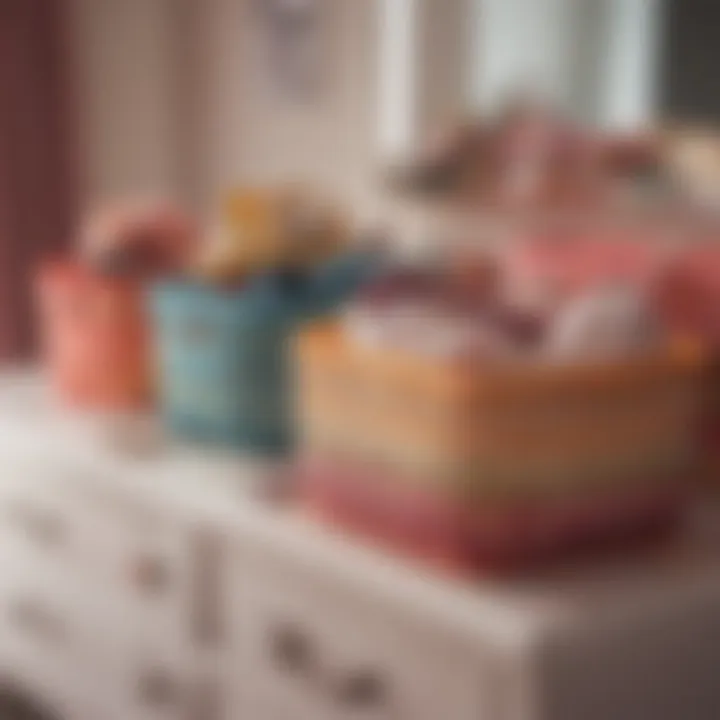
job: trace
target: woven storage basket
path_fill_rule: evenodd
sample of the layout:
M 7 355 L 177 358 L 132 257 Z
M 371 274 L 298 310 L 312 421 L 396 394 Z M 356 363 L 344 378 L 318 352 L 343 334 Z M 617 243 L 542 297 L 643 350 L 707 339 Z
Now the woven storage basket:
M 705 356 L 695 344 L 680 343 L 643 357 L 596 365 L 510 365 L 484 368 L 417 356 L 395 350 L 359 346 L 350 341 L 336 325 L 311 329 L 299 340 L 300 418 L 306 449 L 357 456 L 466 498 L 500 494 L 563 492 L 592 485 L 600 487 L 649 475 L 668 476 L 686 468 L 695 451 L 695 418 L 700 400 L 699 387 Z
M 510 567 L 588 545 L 605 545 L 668 528 L 679 513 L 690 473 L 695 469 L 703 351 L 693 343 L 679 342 L 643 357 L 596 365 L 534 365 L 478 366 L 422 357 L 396 350 L 356 345 L 333 323 L 306 330 L 299 341 L 299 416 L 301 431 L 300 494 L 309 505 L 346 525 L 432 556 L 439 554 L 450 564 L 485 568 Z

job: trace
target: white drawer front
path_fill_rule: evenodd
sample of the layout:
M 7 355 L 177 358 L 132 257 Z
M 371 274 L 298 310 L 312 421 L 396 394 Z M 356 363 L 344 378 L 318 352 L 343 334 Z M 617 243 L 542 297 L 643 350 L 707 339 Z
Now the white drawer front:
M 197 659 L 193 648 L 176 634 L 172 638 L 150 626 L 146 618 L 137 616 L 132 609 L 104 604 L 77 583 L 65 581 L 63 573 L 48 572 L 46 568 L 15 564 L 11 572 L 6 557 L 17 555 L 11 543 L 0 550 L 0 567 L 4 568 L 0 582 L 0 663 L 6 662 L 28 687 L 40 690 L 48 688 L 56 693 L 53 697 L 66 698 L 68 706 L 87 708 L 93 720 L 192 720 L 191 709 L 200 705 L 194 672 Z M 201 720 L 215 720 L 211 715 Z
M 43 468 L 26 473 L 24 483 L 16 483 L 0 496 L 0 534 L 15 541 L 16 547 L 15 561 L 53 568 L 51 572 L 65 574 L 69 581 L 86 586 L 88 597 L 96 599 L 100 610 L 111 612 L 113 608 L 136 624 L 142 623 L 154 633 L 174 637 L 184 632 L 189 612 L 192 576 L 188 534 L 183 526 L 162 513 L 146 507 L 103 483 L 94 484 L 92 478 L 61 468 L 53 473 Z
M 311 567 L 299 568 L 273 557 L 259 556 L 246 564 L 236 563 L 232 595 L 232 635 L 237 671 L 237 702 L 251 707 L 266 702 L 272 720 L 292 720 L 296 717 L 377 720 L 500 720 L 490 705 L 490 670 L 457 638 L 448 637 L 403 614 L 402 609 L 367 599 L 367 593 L 357 594 Z
M 156 647 L 151 643 L 125 642 L 121 640 L 115 644 L 109 644 L 97 649 L 97 664 L 103 668 L 103 679 L 96 689 L 97 694 L 105 699 L 107 711 L 104 717 L 108 720 L 174 720 L 186 717 L 190 697 L 191 679 L 189 658 L 181 653 L 174 653 L 165 648 Z
M 39 676 L 34 668 L 27 666 L 17 659 L 7 663 L 3 658 L 0 662 L 0 677 L 3 684 L 0 701 L 0 717 L 23 718 L 28 716 L 17 710 L 17 700 L 11 697 L 20 698 L 25 707 L 30 706 L 35 717 L 45 717 L 49 720 L 96 720 L 104 716 L 102 712 L 102 705 L 96 704 L 75 685 L 69 684 L 67 676 Z
M 93 650 L 99 627 L 97 620 L 86 613 L 66 586 L 59 586 L 44 575 L 34 572 L 32 568 L 22 568 L 22 572 L 12 571 L 8 563 L 0 560 L 3 568 L 0 584 L 0 655 L 1 674 L 9 681 L 38 696 L 59 717 L 71 720 L 99 717 L 100 703 L 93 689 L 104 676 L 103 670 L 91 661 Z M 3 553 L 12 551 L 12 546 L 6 546 Z

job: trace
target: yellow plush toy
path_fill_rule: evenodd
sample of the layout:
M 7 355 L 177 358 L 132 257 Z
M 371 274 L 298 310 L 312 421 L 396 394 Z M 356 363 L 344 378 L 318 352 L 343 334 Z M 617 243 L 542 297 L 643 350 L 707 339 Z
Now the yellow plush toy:
M 254 190 L 240 191 L 231 195 L 225 205 L 220 226 L 205 245 L 196 264 L 199 275 L 214 281 L 229 281 L 276 267 L 301 267 L 321 261 L 338 250 L 349 234 L 347 224 L 337 211 L 298 190 L 283 188 L 272 190 Z

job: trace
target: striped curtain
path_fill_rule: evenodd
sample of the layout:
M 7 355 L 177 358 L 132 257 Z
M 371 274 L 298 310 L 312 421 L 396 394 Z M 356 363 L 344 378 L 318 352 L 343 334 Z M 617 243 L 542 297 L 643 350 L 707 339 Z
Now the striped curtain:
M 0 0 L 0 361 L 29 358 L 35 352 L 35 336 L 32 289 L 33 272 L 41 256 L 62 250 L 68 243 L 74 222 L 76 202 L 76 144 L 74 140 L 73 97 L 70 86 L 68 9 L 64 0 Z

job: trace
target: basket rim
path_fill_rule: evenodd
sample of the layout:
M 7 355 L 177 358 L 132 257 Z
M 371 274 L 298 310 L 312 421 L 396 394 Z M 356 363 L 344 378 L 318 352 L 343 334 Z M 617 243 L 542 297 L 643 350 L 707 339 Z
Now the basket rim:
M 400 348 L 378 348 L 354 344 L 344 333 L 340 322 L 332 320 L 310 324 L 299 336 L 298 343 L 301 358 L 333 355 L 337 358 L 352 356 L 366 365 L 381 365 L 384 373 L 422 376 L 430 382 L 445 384 L 489 395 L 503 394 L 507 391 L 570 389 L 577 387 L 634 387 L 639 381 L 644 388 L 651 379 L 678 374 L 701 373 L 709 363 L 710 353 L 704 342 L 694 337 L 680 335 L 672 336 L 661 348 L 624 358 L 571 363 L 535 362 L 504 363 L 479 366 L 445 358 L 422 356 Z

